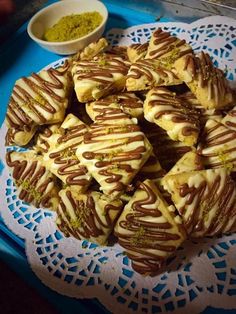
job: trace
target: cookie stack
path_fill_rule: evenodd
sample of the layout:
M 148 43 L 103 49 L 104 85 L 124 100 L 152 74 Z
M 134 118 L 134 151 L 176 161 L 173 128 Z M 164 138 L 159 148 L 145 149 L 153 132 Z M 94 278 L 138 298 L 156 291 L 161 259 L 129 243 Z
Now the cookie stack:
M 51 68 L 18 80 L 13 89 L 6 116 L 7 132 L 5 145 L 22 146 L 29 148 L 23 152 L 9 151 L 6 160 L 18 190 L 19 198 L 36 206 L 49 208 L 57 212 L 57 226 L 66 235 L 103 245 L 107 244 L 112 233 L 131 260 L 134 270 L 144 275 L 158 273 L 167 260 L 188 237 L 196 238 L 221 234 L 236 231 L 236 188 L 234 177 L 236 166 L 236 143 L 235 96 L 223 72 L 215 66 L 207 53 L 195 54 L 189 44 L 158 28 L 153 32 L 150 42 L 123 47 L 109 47 L 104 38 L 90 45 L 56 69 Z

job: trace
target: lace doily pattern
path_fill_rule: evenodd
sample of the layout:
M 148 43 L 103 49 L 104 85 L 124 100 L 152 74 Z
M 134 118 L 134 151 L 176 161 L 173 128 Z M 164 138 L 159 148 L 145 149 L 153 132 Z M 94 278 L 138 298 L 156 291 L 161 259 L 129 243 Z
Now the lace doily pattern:
M 101 247 L 86 241 L 81 241 L 71 238 L 65 238 L 55 225 L 56 214 L 47 210 L 34 208 L 18 199 L 16 189 L 5 165 L 5 157 L 6 149 L 2 143 L 0 148 L 1 166 L 0 164 L 2 186 L 0 192 L 0 196 L 2 201 L 1 214 L 8 227 L 17 235 L 25 240 L 27 258 L 33 270 L 46 285 L 60 293 L 69 296 L 79 298 L 96 298 L 113 313 L 118 313 L 122 311 L 126 313 L 158 313 L 173 312 L 178 313 L 200 312 L 210 305 L 214 307 L 234 308 L 236 297 L 236 266 L 235 262 L 236 250 L 236 235 L 234 234 L 222 237 L 202 239 L 197 242 L 189 240 L 180 248 L 167 266 L 166 271 L 154 277 L 143 277 L 132 270 L 130 261 L 119 245 Z M 112 29 L 105 35 L 111 44 L 128 45 L 135 42 L 143 43 L 149 40 L 153 30 L 160 27 L 188 41 L 196 51 L 204 50 L 209 52 L 217 66 L 226 71 L 227 78 L 236 82 L 236 21 L 229 18 L 216 16 L 199 20 L 191 24 L 177 23 L 168 23 L 148 24 L 129 28 L 125 30 Z M 64 63 L 64 58 L 48 66 L 56 67 Z M 0 131 L 2 139 L 5 135 L 6 129 L 4 125 Z

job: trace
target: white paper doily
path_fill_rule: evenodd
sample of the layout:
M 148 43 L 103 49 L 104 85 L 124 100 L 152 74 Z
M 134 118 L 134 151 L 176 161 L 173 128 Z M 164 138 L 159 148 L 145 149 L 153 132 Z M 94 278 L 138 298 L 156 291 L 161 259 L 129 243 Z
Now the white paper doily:
M 120 246 L 116 245 L 112 247 L 99 247 L 86 241 L 79 241 L 72 238 L 65 238 L 55 225 L 56 214 L 47 210 L 37 209 L 19 200 L 12 180 L 5 165 L 5 156 L 6 150 L 2 141 L 0 149 L 0 156 L 2 161 L 1 186 L 0 195 L 1 203 L 1 214 L 8 227 L 17 235 L 25 240 L 27 258 L 33 270 L 44 284 L 62 294 L 78 298 L 96 298 L 113 313 L 163 313 L 167 312 L 184 313 L 198 313 L 203 310 L 209 305 L 226 309 L 236 308 L 236 234 L 210 239 L 203 239 L 197 242 L 187 241 L 178 252 L 163 274 L 153 277 L 143 277 L 132 270 L 129 259 L 123 254 Z M 195 51 L 204 50 L 209 52 L 217 66 L 226 71 L 227 77 L 232 81 L 236 82 L 236 21 L 226 17 L 216 16 L 199 20 L 191 24 L 177 23 L 161 23 L 141 25 L 124 30 L 118 29 L 112 29 L 105 35 L 111 44 L 128 45 L 135 42 L 145 42 L 149 40 L 153 30 L 160 27 L 184 39 L 191 44 Z M 0 137 L 4 138 L 6 130 L 4 124 L 0 131 Z M 58 60 L 53 66 L 60 64 L 64 60 Z

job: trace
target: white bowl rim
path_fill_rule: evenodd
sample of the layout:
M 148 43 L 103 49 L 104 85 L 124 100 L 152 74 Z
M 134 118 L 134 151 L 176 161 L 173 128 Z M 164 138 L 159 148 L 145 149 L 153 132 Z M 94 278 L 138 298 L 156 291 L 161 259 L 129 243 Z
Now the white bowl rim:
M 88 1 L 93 2 L 100 3 L 103 7 L 105 12 L 105 16 L 103 19 L 102 23 L 96 27 L 93 31 L 84 36 L 80 37 L 76 39 L 66 41 L 56 42 L 43 40 L 37 37 L 32 33 L 31 28 L 33 23 L 38 16 L 42 14 L 50 8 L 54 6 L 61 5 L 65 4 L 69 2 L 74 2 L 78 3 L 80 1 L 78 0 L 69 0 L 65 1 L 59 1 L 52 4 L 43 8 L 34 15 L 30 20 L 28 24 L 27 29 L 28 34 L 33 40 L 46 46 L 51 46 L 52 44 L 55 46 L 61 46 L 66 45 L 77 42 L 86 38 L 87 38 L 93 34 L 99 29 L 103 27 L 106 22 L 108 18 L 108 11 L 106 7 L 101 1 L 97 0 L 90 0 Z

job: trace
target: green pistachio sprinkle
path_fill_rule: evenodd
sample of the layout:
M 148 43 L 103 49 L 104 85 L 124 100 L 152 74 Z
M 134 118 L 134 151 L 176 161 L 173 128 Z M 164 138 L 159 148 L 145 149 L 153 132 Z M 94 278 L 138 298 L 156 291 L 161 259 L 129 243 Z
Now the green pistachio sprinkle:
M 141 226 L 135 233 L 131 239 L 131 241 L 132 245 L 136 246 L 140 246 L 138 245 L 145 243 L 146 241 L 144 238 L 144 237 L 146 233 L 146 232 L 145 228 Z

